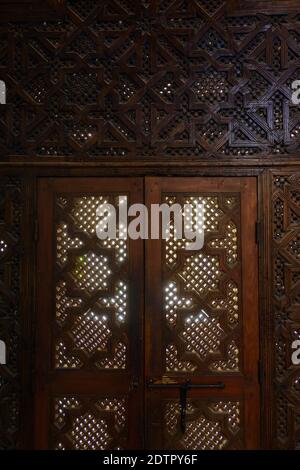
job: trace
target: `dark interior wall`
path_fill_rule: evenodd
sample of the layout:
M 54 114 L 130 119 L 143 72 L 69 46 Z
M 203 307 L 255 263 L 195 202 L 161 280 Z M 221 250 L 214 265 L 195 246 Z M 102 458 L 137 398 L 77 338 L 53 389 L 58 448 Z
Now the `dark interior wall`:
M 300 448 L 300 371 L 291 362 L 291 342 L 300 337 L 300 188 L 299 157 L 300 107 L 291 102 L 292 82 L 300 79 L 300 18 L 298 1 L 286 1 L 160 0 L 139 1 L 129 0 L 68 0 L 62 12 L 43 7 L 43 21 L 40 17 L 38 2 L 28 2 L 22 10 L 23 22 L 7 22 L 14 18 L 16 10 L 0 0 L 0 77 L 7 85 L 7 104 L 0 107 L 0 238 L 4 243 L 0 249 L 0 324 L 8 343 L 9 366 L 0 367 L 0 448 L 11 448 L 25 445 L 17 423 L 25 423 L 31 389 L 21 366 L 27 364 L 30 305 L 29 295 L 30 271 L 29 245 L 33 235 L 26 228 L 31 209 L 24 199 L 35 191 L 27 181 L 27 164 L 39 168 L 88 162 L 98 168 L 112 164 L 139 166 L 155 164 L 157 169 L 165 165 L 181 165 L 183 173 L 188 168 L 231 168 L 231 172 L 241 174 L 244 167 L 260 176 L 260 210 L 262 217 L 261 278 L 264 285 L 261 300 L 264 389 L 263 419 L 266 432 L 264 445 L 274 448 Z

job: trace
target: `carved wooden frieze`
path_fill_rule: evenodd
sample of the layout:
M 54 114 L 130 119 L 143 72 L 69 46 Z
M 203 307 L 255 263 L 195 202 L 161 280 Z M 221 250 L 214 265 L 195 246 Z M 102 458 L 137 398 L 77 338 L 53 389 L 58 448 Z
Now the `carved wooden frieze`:
M 166 1 L 99 1 L 67 0 L 59 20 L 45 19 L 39 22 L 3 24 L 0 31 L 1 37 L 0 79 L 7 83 L 8 101 L 0 110 L 1 142 L 1 160 L 98 160 L 142 160 L 251 161 L 295 158 L 299 149 L 300 108 L 291 101 L 292 83 L 300 78 L 300 15 L 295 2 L 241 2 L 241 6 L 221 0 Z M 258 8 L 244 12 L 244 6 L 257 3 Z M 289 5 L 285 13 L 278 7 L 279 3 Z M 48 10 L 60 11 L 43 2 Z M 274 10 L 260 8 L 264 3 Z

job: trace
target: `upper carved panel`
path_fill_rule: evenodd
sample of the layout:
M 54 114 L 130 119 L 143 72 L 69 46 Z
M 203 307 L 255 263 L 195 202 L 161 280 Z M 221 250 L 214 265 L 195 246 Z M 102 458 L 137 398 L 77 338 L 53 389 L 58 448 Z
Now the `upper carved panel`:
M 80 160 L 102 159 L 107 160 L 174 159 L 219 160 L 260 158 L 265 160 L 274 155 L 285 159 L 298 152 L 299 144 L 300 114 L 298 106 L 291 104 L 291 83 L 300 78 L 300 15 L 295 12 L 267 14 L 258 12 L 245 14 L 237 9 L 227 9 L 229 3 L 222 0 L 160 0 L 135 2 L 131 0 L 101 1 L 67 0 L 64 15 L 60 20 L 49 20 L 41 22 L 5 24 L 1 27 L 0 78 L 6 82 L 8 92 L 7 105 L 0 106 L 0 150 L 2 160 L 14 159 L 37 160 L 53 159 Z
M 43 21 L 49 19 L 59 18 L 57 17 L 62 14 L 65 1 L 66 0 L 0 0 L 0 22 L 6 23 L 7 21 L 18 22 Z

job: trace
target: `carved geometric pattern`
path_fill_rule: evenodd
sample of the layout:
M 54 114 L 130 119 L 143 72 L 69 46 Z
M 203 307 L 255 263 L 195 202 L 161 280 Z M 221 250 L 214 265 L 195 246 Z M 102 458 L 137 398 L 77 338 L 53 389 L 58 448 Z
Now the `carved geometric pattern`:
M 190 316 L 186 318 L 186 326 L 182 333 L 183 340 L 187 345 L 185 349 L 198 355 L 201 359 L 205 360 L 208 355 L 218 350 L 220 346 L 221 340 L 224 336 L 224 332 L 219 323 L 215 318 L 210 318 L 203 309 L 202 311 L 195 316 Z
M 274 354 L 274 365 L 273 376 L 275 387 L 276 413 L 275 430 L 273 437 L 273 448 L 288 449 L 299 449 L 300 423 L 299 419 L 300 411 L 300 403 L 299 388 L 300 376 L 299 367 L 292 364 L 291 359 L 293 351 L 291 346 L 294 340 L 300 339 L 300 318 L 299 314 L 300 302 L 300 218 L 299 190 L 300 184 L 300 174 L 273 176 L 272 194 L 273 206 L 272 217 L 273 231 L 272 255 L 273 265 L 273 288 L 272 305 L 274 321 L 274 339 L 275 343 Z
M 54 400 L 54 411 L 52 431 L 52 437 L 53 447 L 58 450 L 104 450 L 108 448 L 116 449 L 120 449 L 119 445 L 124 440 L 127 424 L 127 405 L 125 399 L 108 398 L 98 399 L 97 398 L 89 399 L 79 398 L 72 396 L 60 397 Z
M 19 421 L 20 397 L 20 373 L 19 368 L 21 337 L 20 296 L 21 283 L 22 241 L 22 214 L 23 204 L 22 185 L 20 179 L 13 177 L 0 177 L 0 184 L 0 339 L 6 343 L 6 365 L 0 365 L 0 449 L 15 449 L 18 445 L 20 436 Z
M 177 349 L 175 345 L 170 344 L 166 348 L 166 371 L 169 372 L 173 371 L 174 372 L 191 372 L 195 370 L 197 368 L 191 362 L 185 361 L 179 361 L 178 358 L 178 353 Z
M 127 240 L 120 239 L 118 231 L 116 239 L 100 240 L 97 236 L 96 228 L 104 219 L 95 212 L 100 204 L 106 203 L 116 206 L 119 202 L 119 196 L 111 195 L 89 196 L 58 195 L 56 199 L 56 224 L 57 228 L 56 245 L 57 254 L 56 275 L 56 310 L 55 367 L 61 369 L 74 369 L 95 367 L 99 369 L 125 369 L 127 365 L 128 297 L 128 276 L 127 272 L 128 256 L 128 244 Z M 126 197 L 120 195 L 121 201 Z
M 203 228 L 206 233 L 217 230 L 218 220 L 223 214 L 219 207 L 217 198 L 209 196 L 204 198 L 202 197 L 191 196 L 185 198 L 184 203 L 188 205 L 184 213 L 186 227 L 190 226 L 191 230 L 195 231 Z M 181 249 L 185 249 L 189 241 L 184 237 L 178 239 L 175 237 L 174 222 L 172 217 L 168 229 L 168 238 L 166 242 L 166 263 L 172 267 L 177 262 L 177 251 Z M 165 202 L 170 206 L 178 202 L 175 196 L 165 196 Z M 197 213 L 197 204 L 199 207 L 202 203 L 203 207 L 203 211 L 205 216 L 203 220 L 202 219 L 198 220 L 199 216 Z M 216 244 L 217 240 L 215 240 Z
M 168 401 L 165 407 L 166 439 L 168 444 L 168 448 L 172 448 L 188 450 L 212 450 L 235 449 L 241 448 L 241 441 L 242 437 L 241 430 L 243 425 L 241 415 L 241 401 L 210 401 L 195 399 L 188 399 L 187 405 L 186 422 L 186 430 L 183 436 L 180 429 L 180 411 L 178 402 L 172 401 Z
M 8 85 L 8 104 L 0 107 L 0 149 L 2 161 L 14 157 L 27 160 L 63 159 L 74 160 L 132 160 L 159 157 L 166 159 L 177 157 L 206 160 L 219 159 L 267 159 L 275 155 L 283 159 L 299 150 L 300 111 L 291 101 L 291 82 L 299 77 L 300 41 L 299 37 L 300 19 L 298 11 L 265 15 L 266 11 L 239 12 L 237 5 L 232 14 L 225 1 L 194 0 L 187 6 L 186 2 L 155 1 L 138 3 L 116 0 L 112 3 L 107 0 L 100 1 L 66 0 L 64 14 L 58 19 L 49 17 L 46 21 L 15 24 L 3 23 L 1 27 L 2 47 L 0 76 Z
M 234 265 L 237 260 L 237 240 L 236 236 L 237 230 L 234 223 L 230 221 L 226 228 L 226 235 L 224 239 L 216 239 L 211 242 L 210 246 L 214 248 L 222 248 L 226 249 L 226 257 L 228 266 Z
M 239 350 L 234 340 L 232 340 L 228 345 L 226 355 L 226 360 L 222 361 L 217 361 L 213 363 L 209 366 L 212 371 L 227 372 L 238 372 L 239 368 Z
M 191 293 L 195 293 L 200 296 L 204 295 L 209 290 L 213 290 L 218 288 L 219 281 L 222 274 L 220 270 L 219 260 L 216 256 L 206 255 L 199 253 L 199 255 L 195 255 L 188 258 L 186 263 L 183 267 L 183 270 L 179 274 L 180 277 L 185 284 L 186 290 Z
M 72 213 L 74 220 L 74 226 L 85 233 L 90 236 L 95 235 L 97 224 L 101 229 L 101 222 L 104 223 L 104 219 L 96 213 L 97 208 L 102 204 L 108 204 L 108 199 L 102 196 L 97 197 L 95 196 L 88 196 L 90 197 L 75 198 Z M 127 255 L 126 244 L 126 240 L 122 239 L 122 237 L 125 233 L 125 228 L 120 225 L 117 230 L 117 235 L 116 239 L 111 239 L 103 240 L 103 246 L 110 248 L 114 248 L 116 251 L 116 258 L 118 262 L 122 263 Z M 120 204 L 126 202 L 128 196 L 120 196 Z
M 164 291 L 165 333 L 165 366 L 167 372 L 212 372 L 217 373 L 240 372 L 240 344 L 239 339 L 240 313 L 240 285 L 241 279 L 239 255 L 240 217 L 240 200 L 238 194 L 220 193 L 216 195 L 166 195 L 163 201 L 170 206 L 179 202 L 183 205 L 188 203 L 192 205 L 203 203 L 204 210 L 201 225 L 204 229 L 204 247 L 196 252 L 186 250 L 186 239 L 178 240 L 174 237 L 174 219 L 170 224 L 170 239 L 164 242 L 164 259 L 167 266 Z M 195 210 L 188 212 L 188 221 L 194 232 L 196 227 Z

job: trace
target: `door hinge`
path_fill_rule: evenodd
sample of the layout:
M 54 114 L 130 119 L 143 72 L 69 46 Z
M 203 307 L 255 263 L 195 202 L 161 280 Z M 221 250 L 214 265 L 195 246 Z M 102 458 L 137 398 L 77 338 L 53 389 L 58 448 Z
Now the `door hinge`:
M 260 238 L 261 227 L 261 223 L 258 221 L 256 221 L 255 226 L 255 238 L 256 244 L 259 244 Z
M 39 236 L 39 226 L 37 218 L 35 221 L 34 230 L 34 239 L 37 243 Z

